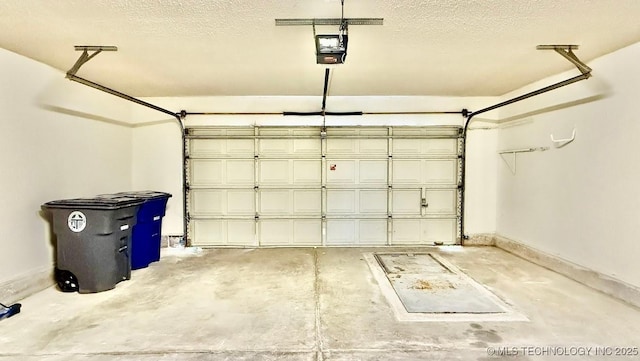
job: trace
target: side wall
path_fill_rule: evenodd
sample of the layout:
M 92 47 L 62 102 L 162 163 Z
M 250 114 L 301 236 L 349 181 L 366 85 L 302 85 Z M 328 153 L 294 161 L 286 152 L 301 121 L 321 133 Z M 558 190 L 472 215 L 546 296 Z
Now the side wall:
M 65 80 L 64 74 L 49 67 L 0 48 L 0 108 L 2 112 L 0 119 L 0 167 L 2 171 L 0 195 L 3 204 L 0 211 L 0 302 L 11 302 L 35 290 L 29 287 L 45 287 L 53 283 L 51 277 L 54 261 L 53 241 L 48 217 L 41 211 L 41 205 L 50 200 L 86 196 L 129 189 L 131 185 L 131 128 L 118 123 L 115 119 L 130 111 L 124 104 L 102 97 L 99 92 Z M 65 103 L 79 105 L 71 110 Z
M 515 174 L 507 167 L 507 162 L 513 166 L 511 155 L 498 160 L 497 233 L 509 239 L 517 241 L 537 250 L 622 281 L 640 288 L 640 243 L 635 232 L 640 216 L 640 151 L 640 123 L 636 114 L 640 90 L 640 70 L 637 65 L 640 54 L 640 42 L 590 62 L 593 72 L 592 78 L 503 109 L 500 118 L 513 120 L 500 126 L 498 141 L 498 150 L 534 147 L 551 147 L 547 151 L 518 154 Z M 512 93 L 516 95 L 575 75 L 576 70 L 535 83 Z M 558 138 L 570 138 L 574 128 L 576 132 L 575 141 L 560 148 L 554 147 L 549 135 Z

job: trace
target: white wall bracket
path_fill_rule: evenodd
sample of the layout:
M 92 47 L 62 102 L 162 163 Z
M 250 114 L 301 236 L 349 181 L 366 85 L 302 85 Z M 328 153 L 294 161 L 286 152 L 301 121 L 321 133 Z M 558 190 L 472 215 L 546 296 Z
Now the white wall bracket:
M 545 151 L 549 149 L 549 147 L 534 147 L 530 148 L 512 149 L 500 151 L 499 153 L 505 163 L 510 170 L 512 174 L 516 175 L 517 155 L 518 153 L 522 153 L 540 151 Z M 505 154 L 511 154 L 512 162 L 512 166 L 509 162 L 505 156 Z
M 571 138 L 559 139 L 555 139 L 553 135 L 554 134 L 550 134 L 550 138 L 553 143 L 555 148 L 561 148 L 574 141 L 575 139 L 576 134 L 576 130 L 574 127 Z

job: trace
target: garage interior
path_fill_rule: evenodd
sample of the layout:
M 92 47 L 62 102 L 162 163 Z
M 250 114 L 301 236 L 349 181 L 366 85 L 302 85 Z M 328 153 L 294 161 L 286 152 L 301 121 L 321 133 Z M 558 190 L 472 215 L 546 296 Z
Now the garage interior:
M 640 89 L 640 50 L 639 1 L 524 1 L 458 1 L 272 0 L 253 3 L 190 0 L 178 1 L 43 2 L 34 0 L 0 2 L 0 91 L 3 182 L 0 236 L 0 303 L 22 303 L 22 313 L 0 320 L 0 360 L 417 360 L 554 359 L 552 352 L 591 352 L 582 358 L 611 359 L 638 355 L 640 324 L 640 247 L 634 230 L 640 215 L 638 122 L 634 118 L 635 102 Z M 55 287 L 56 241 L 44 202 L 130 190 L 153 190 L 172 193 L 161 228 L 166 244 L 160 261 L 138 270 L 112 290 L 91 294 L 63 293 Z M 317 64 L 337 60 L 317 55 L 318 34 L 349 36 L 343 64 Z M 456 293 L 456 300 L 439 296 Z M 473 304 L 490 311 L 473 311 Z

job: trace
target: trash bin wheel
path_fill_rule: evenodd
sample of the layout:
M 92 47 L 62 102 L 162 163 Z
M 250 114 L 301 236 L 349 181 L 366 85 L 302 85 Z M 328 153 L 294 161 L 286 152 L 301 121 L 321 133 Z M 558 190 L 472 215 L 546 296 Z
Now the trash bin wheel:
M 56 270 L 56 280 L 59 287 L 61 291 L 66 292 L 76 292 L 79 290 L 79 286 L 78 281 L 76 277 L 72 272 L 64 270 Z

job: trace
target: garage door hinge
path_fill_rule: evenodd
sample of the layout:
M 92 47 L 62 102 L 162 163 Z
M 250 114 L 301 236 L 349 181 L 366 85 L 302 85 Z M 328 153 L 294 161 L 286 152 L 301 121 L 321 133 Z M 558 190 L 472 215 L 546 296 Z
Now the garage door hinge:
M 393 215 L 392 214 L 388 214 L 388 218 L 391 219 L 393 218 Z
M 259 220 L 259 214 L 256 213 L 254 218 L 256 219 L 254 220 Z

